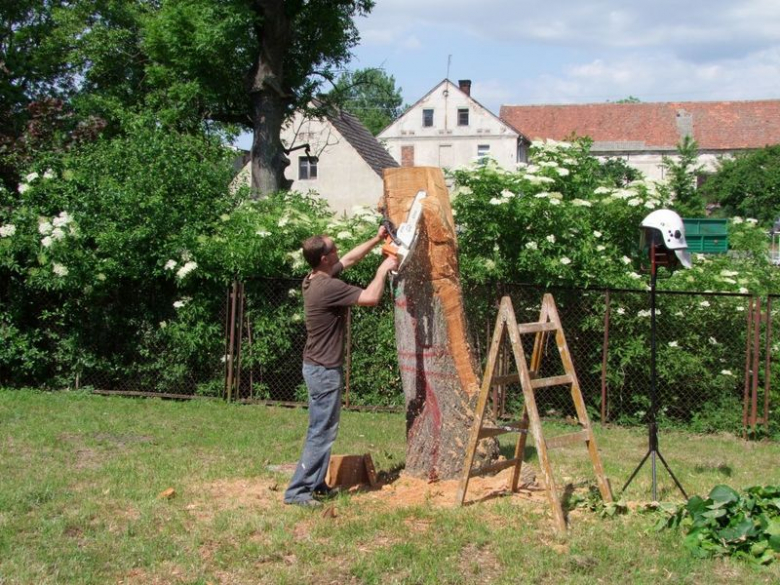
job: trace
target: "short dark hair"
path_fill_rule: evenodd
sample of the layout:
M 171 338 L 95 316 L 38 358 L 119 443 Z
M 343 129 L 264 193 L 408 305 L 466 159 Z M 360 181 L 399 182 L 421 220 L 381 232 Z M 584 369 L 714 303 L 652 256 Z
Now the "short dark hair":
M 322 257 L 327 254 L 327 243 L 325 240 L 326 235 L 315 235 L 305 240 L 302 245 L 303 256 L 307 263 L 313 268 L 317 268 L 321 261 Z

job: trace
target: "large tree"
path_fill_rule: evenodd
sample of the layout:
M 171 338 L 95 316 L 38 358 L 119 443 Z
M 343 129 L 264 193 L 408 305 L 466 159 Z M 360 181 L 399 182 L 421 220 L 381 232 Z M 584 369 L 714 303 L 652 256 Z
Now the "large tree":
M 335 69 L 345 64 L 359 38 L 353 17 L 367 14 L 373 6 L 372 0 L 163 0 L 157 9 L 143 20 L 141 47 L 149 62 L 144 67 L 150 89 L 148 101 L 165 113 L 166 120 L 181 123 L 213 123 L 251 129 L 254 136 L 251 150 L 253 187 L 259 193 L 268 193 L 284 187 L 284 169 L 289 163 L 279 136 L 283 123 L 294 109 L 306 106 L 324 81 L 335 79 Z
M 769 225 L 780 216 L 780 145 L 773 145 L 733 158 L 721 159 L 718 171 L 707 180 L 701 189 L 709 200 L 719 202 L 729 215 L 738 215 L 756 218 L 764 225 Z
M 368 68 L 345 73 L 339 78 L 329 96 L 334 102 L 359 118 L 372 134 L 376 135 L 401 115 L 403 101 L 400 88 L 396 88 L 395 79 L 392 75 L 387 75 L 382 69 Z
M 7 86 L 18 93 L 14 112 L 36 97 L 33 88 L 42 87 L 61 94 L 66 88 L 70 104 L 83 118 L 97 114 L 106 119 L 112 130 L 127 122 L 139 109 L 156 112 L 160 124 L 181 130 L 232 131 L 249 128 L 254 134 L 252 153 L 253 188 L 263 194 L 282 188 L 285 168 L 289 163 L 278 135 L 285 120 L 294 109 L 306 106 L 325 80 L 335 81 L 337 69 L 346 63 L 359 37 L 353 18 L 369 13 L 374 0 L 101 0 L 23 0 L 19 9 L 8 13 L 4 30 L 19 38 L 18 30 L 50 22 L 49 31 L 60 31 L 47 37 L 45 29 L 16 54 L 27 56 L 40 48 L 43 67 L 27 67 L 28 84 L 11 83 Z M 4 68 L 17 67 L 8 56 L 15 53 L 4 47 Z M 17 68 L 23 70 L 21 57 Z

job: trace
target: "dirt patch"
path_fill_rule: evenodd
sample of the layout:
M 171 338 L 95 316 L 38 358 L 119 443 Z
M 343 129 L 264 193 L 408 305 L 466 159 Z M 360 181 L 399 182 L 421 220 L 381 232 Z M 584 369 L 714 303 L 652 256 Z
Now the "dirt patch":
M 192 487 L 193 494 L 200 494 L 186 509 L 198 520 L 210 520 L 220 511 L 244 508 L 265 509 L 283 505 L 283 496 L 287 479 L 265 478 L 242 478 L 221 480 Z M 393 509 L 425 505 L 443 508 L 454 508 L 460 480 L 451 480 L 431 482 L 402 474 L 394 480 L 380 483 L 373 489 L 363 488 L 350 490 L 351 497 L 367 505 Z M 519 491 L 513 494 L 507 488 L 513 470 L 509 469 L 491 477 L 475 477 L 470 480 L 465 503 L 489 502 L 508 497 L 547 505 L 543 490 L 537 483 L 521 483 Z M 523 477 L 534 477 L 529 466 L 524 465 Z M 297 539 L 307 538 L 306 527 L 301 527 Z M 409 526 L 411 531 L 426 531 L 426 526 Z M 338 499 L 333 503 L 338 509 Z
M 396 481 L 380 485 L 378 489 L 359 493 L 361 500 L 398 508 L 422 505 L 431 505 L 435 507 L 450 508 L 456 506 L 456 497 L 460 482 L 459 479 L 431 482 L 402 474 Z M 508 488 L 512 471 L 508 469 L 494 476 L 470 478 L 465 500 L 467 505 L 479 502 L 486 502 L 506 497 L 543 502 L 545 501 L 543 489 L 534 481 L 534 475 L 528 466 L 524 465 L 523 477 L 530 479 L 528 483 L 520 482 L 519 492 L 511 493 Z

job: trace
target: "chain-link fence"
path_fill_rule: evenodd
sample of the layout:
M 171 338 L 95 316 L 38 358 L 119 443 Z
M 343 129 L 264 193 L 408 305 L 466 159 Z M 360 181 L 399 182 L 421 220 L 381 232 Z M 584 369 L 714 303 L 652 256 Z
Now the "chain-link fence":
M 100 363 L 114 363 L 113 369 L 84 367 L 82 382 L 98 389 L 228 397 L 232 400 L 254 400 L 293 403 L 306 402 L 306 390 L 299 372 L 305 337 L 299 279 L 256 279 L 233 287 L 184 323 L 172 322 L 165 327 L 140 327 L 133 351 Z M 656 320 L 658 419 L 688 425 L 696 430 L 735 429 L 768 421 L 779 425 L 778 417 L 771 414 L 771 393 L 780 383 L 772 365 L 779 348 L 773 326 L 775 299 L 723 293 L 674 293 L 658 291 Z M 507 284 L 478 286 L 463 292 L 472 348 L 480 369 L 485 363 L 501 296 L 509 294 L 519 323 L 537 322 L 544 291 L 553 293 L 586 404 L 594 420 L 631 424 L 643 422 L 650 406 L 651 322 L 649 292 L 628 290 L 544 289 L 537 287 Z M 347 406 L 403 407 L 403 394 L 397 366 L 392 302 L 373 308 L 353 308 L 350 314 L 345 369 Z M 543 415 L 564 417 L 572 413 L 572 401 L 566 388 L 554 387 L 537 391 L 538 408 Z M 517 413 L 522 397 L 519 387 L 497 388 L 494 399 L 504 413 Z M 560 366 L 554 340 L 549 340 L 542 358 L 543 376 L 556 375 Z M 498 365 L 506 374 L 513 369 L 509 351 L 503 350 Z M 532 336 L 524 340 L 526 355 L 531 356 Z M 99 336 L 110 341 L 111 331 L 101 330 Z

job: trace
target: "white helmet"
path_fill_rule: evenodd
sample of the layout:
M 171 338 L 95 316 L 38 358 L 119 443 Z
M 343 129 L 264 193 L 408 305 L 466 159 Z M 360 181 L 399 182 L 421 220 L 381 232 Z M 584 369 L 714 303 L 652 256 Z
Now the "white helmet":
M 683 221 L 677 213 L 671 210 L 665 209 L 661 209 L 652 212 L 644 218 L 641 224 L 642 227 L 657 230 L 660 234 L 667 249 L 673 250 L 684 267 L 689 268 L 692 267 L 690 255 L 685 237 L 685 230 Z

